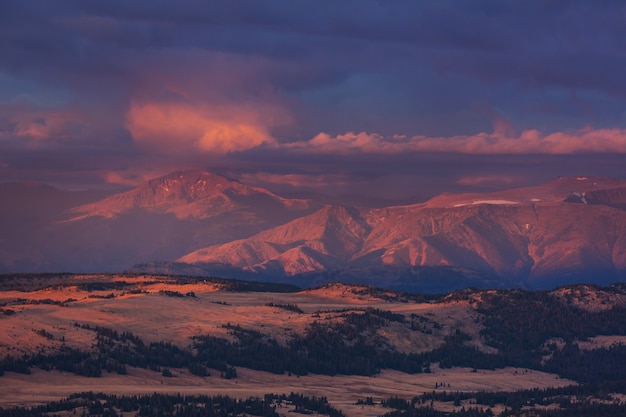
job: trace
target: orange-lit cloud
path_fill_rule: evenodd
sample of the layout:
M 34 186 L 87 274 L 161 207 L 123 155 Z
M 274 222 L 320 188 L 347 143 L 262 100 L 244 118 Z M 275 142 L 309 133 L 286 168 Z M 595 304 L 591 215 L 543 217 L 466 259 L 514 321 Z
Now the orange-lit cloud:
M 63 141 L 71 138 L 77 127 L 83 125 L 84 122 L 78 113 L 65 109 L 48 109 L 21 107 L 9 107 L 5 106 L 1 110 L 7 115 L 5 121 L 3 128 L 0 126 L 0 138 L 12 138 L 17 139 L 23 143 L 28 147 L 36 147 L 46 142 L 57 141 Z
M 449 152 L 471 154 L 549 154 L 553 155 L 592 152 L 626 153 L 626 129 L 598 129 L 586 128 L 571 132 L 557 132 L 545 134 L 537 130 L 527 130 L 516 136 L 511 136 L 512 130 L 505 126 L 501 126 L 493 134 L 481 133 L 467 136 L 433 137 L 419 135 L 410 137 L 398 136 L 386 137 L 379 134 L 362 132 L 358 133 L 349 132 L 335 137 L 322 132 L 308 141 L 283 145 L 292 150 L 316 153 L 337 153 L 341 154 L 364 153 L 395 154 L 406 152 Z
M 299 142 L 286 145 L 287 147 L 295 149 L 301 148 L 321 153 L 334 153 L 347 154 L 355 152 L 372 153 L 395 153 L 399 152 L 398 143 L 406 143 L 405 139 L 396 139 L 396 136 L 390 139 L 375 133 L 370 134 L 365 132 L 356 133 L 352 132 L 348 132 L 342 135 L 332 136 L 322 132 L 307 142 Z M 395 139 L 399 141 L 394 143 Z
M 255 108 L 245 105 L 219 104 L 215 105 L 203 104 L 193 105 L 189 103 L 169 102 L 141 102 L 133 101 L 127 114 L 126 126 L 135 141 L 142 147 L 174 154 L 193 152 L 224 154 L 251 149 L 266 144 L 275 144 L 275 139 L 270 135 L 269 130 L 275 120 Z

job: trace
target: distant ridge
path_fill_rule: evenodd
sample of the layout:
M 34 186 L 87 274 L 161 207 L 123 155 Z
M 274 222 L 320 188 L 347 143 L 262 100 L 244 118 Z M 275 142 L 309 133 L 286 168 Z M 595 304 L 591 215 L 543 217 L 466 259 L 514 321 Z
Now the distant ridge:
M 318 276 L 334 270 L 359 268 L 362 274 L 368 275 L 367 269 L 447 266 L 461 268 L 490 276 L 499 276 L 502 283 L 508 286 L 523 282 L 539 286 L 571 281 L 577 282 L 591 276 L 604 283 L 625 278 L 626 268 L 626 181 L 609 178 L 562 177 L 542 185 L 486 194 L 444 195 L 421 204 L 377 209 L 363 209 L 327 206 L 314 213 L 248 238 L 200 249 L 179 258 L 179 262 L 194 264 L 226 264 L 246 271 L 283 276 L 310 274 Z
M 178 171 L 151 180 L 129 190 L 99 198 L 94 193 L 71 194 L 45 186 L 1 186 L 6 201 L 23 202 L 3 209 L 0 236 L 0 272 L 116 272 L 124 270 L 205 274 L 235 278 L 288 282 L 305 287 L 339 279 L 376 286 L 381 282 L 398 289 L 445 291 L 472 286 L 479 288 L 531 287 L 544 288 L 566 283 L 585 282 L 605 284 L 626 279 L 626 180 L 600 177 L 560 177 L 541 185 L 487 193 L 443 194 L 423 203 L 381 208 L 368 208 L 320 203 L 312 199 L 291 199 L 205 171 Z
M 175 172 L 151 180 L 129 190 L 99 199 L 83 200 L 75 206 L 65 206 L 57 212 L 42 211 L 46 216 L 39 224 L 29 217 L 25 223 L 19 219 L 23 210 L 10 213 L 2 220 L 11 225 L 11 234 L 0 231 L 0 272 L 70 271 L 75 272 L 118 272 L 140 262 L 174 259 L 200 247 L 246 237 L 309 213 L 321 206 L 310 200 L 282 198 L 262 188 L 250 187 L 222 176 L 204 171 L 193 170 Z M 31 198 L 33 207 L 50 206 L 42 192 L 42 199 Z M 7 195 L 7 201 L 15 197 Z
M 155 213 L 171 213 L 181 219 L 195 218 L 202 219 L 250 206 L 267 201 L 286 208 L 306 209 L 311 202 L 307 200 L 282 198 L 264 189 L 246 186 L 236 181 L 206 171 L 194 170 L 192 171 L 177 171 L 162 177 L 156 178 L 128 191 L 114 195 L 97 202 L 74 208 L 69 212 L 77 216 L 70 220 L 78 220 L 86 217 L 99 216 L 110 218 L 133 209 L 145 209 Z

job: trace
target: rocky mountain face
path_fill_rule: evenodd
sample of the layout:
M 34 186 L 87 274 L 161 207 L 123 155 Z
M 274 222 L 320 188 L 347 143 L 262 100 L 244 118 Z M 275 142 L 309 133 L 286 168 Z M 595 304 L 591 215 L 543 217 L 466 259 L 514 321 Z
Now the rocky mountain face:
M 152 180 L 136 188 L 94 201 L 62 206 L 40 221 L 21 227 L 16 211 L 4 210 L 2 222 L 13 225 L 10 233 L 0 231 L 0 267 L 6 271 L 116 271 L 141 263 L 140 270 L 279 280 L 305 285 L 314 285 L 337 279 L 421 291 L 442 284 L 441 291 L 470 285 L 479 287 L 516 286 L 547 287 L 563 283 L 584 281 L 602 283 L 623 279 L 626 275 L 626 181 L 617 179 L 576 177 L 559 178 L 543 185 L 485 194 L 442 195 L 420 204 L 373 209 L 319 204 L 309 200 L 286 199 L 260 188 L 250 187 L 217 175 L 200 171 L 184 171 Z M 28 239 L 15 246 L 11 240 L 27 229 Z
M 312 214 L 245 239 L 200 249 L 180 258 L 179 262 L 204 265 L 225 264 L 257 273 L 291 276 L 305 274 L 318 277 L 330 270 L 357 268 L 363 273 L 365 268 L 406 268 L 441 266 L 462 268 L 489 276 L 498 276 L 505 286 L 517 285 L 522 282 L 532 286 L 539 286 L 587 280 L 609 282 L 624 276 L 626 269 L 626 212 L 623 207 L 626 182 L 611 179 L 561 178 L 544 185 L 489 194 L 444 195 L 422 204 L 378 209 L 362 209 L 327 206 Z

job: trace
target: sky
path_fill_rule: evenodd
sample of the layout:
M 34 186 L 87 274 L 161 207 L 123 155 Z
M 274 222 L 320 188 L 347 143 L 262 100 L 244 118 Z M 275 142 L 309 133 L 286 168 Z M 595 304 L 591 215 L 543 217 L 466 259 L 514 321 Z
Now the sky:
M 626 3 L 621 0 L 443 0 L 241 1 L 214 2 L 203 0 L 165 1 L 3 0 L 0 4 L 0 181 L 37 181 L 71 189 L 128 187 L 178 169 L 206 169 L 284 194 L 327 194 L 346 201 L 412 202 L 443 192 L 487 191 L 539 183 L 563 175 L 610 176 L 626 178 Z

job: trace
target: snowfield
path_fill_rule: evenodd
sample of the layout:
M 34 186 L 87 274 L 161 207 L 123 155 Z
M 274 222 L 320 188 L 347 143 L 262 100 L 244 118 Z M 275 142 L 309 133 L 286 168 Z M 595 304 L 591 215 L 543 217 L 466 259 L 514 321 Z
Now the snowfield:
M 473 205 L 485 204 L 496 205 L 516 205 L 521 204 L 517 201 L 497 199 L 495 200 L 476 200 L 474 201 L 455 204 L 454 207 L 457 207 Z

